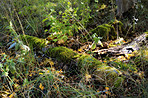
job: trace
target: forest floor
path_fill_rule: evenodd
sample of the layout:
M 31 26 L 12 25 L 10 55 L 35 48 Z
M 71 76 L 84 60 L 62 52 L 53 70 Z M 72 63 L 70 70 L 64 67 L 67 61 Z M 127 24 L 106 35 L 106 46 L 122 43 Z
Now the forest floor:
M 116 19 L 115 12 L 116 7 L 108 1 L 97 2 L 97 0 L 94 2 L 84 6 L 85 2 L 80 5 L 77 0 L 73 0 L 62 2 L 59 0 L 51 2 L 44 0 L 49 3 L 41 2 L 40 4 L 39 0 L 33 2 L 20 0 L 21 1 L 7 3 L 0 1 L 1 14 L 0 12 L 0 97 L 3 98 L 91 98 L 148 98 L 148 36 L 147 15 L 148 9 L 144 2 L 140 2 L 134 16 L 131 11 L 123 13 L 124 16 L 118 20 Z M 71 5 L 74 3 L 77 8 L 71 8 Z M 17 7 L 11 11 L 11 7 Z M 62 5 L 66 4 L 67 9 Z M 60 7 L 56 5 L 61 4 Z M 25 7 L 24 4 L 28 4 Z M 48 9 L 50 13 L 47 13 Z M 135 17 L 138 17 L 138 21 Z

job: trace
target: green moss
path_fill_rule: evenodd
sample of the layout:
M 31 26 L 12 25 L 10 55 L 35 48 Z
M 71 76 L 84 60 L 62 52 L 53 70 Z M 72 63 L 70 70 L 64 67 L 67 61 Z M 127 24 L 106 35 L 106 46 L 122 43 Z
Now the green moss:
M 111 39 L 109 38 L 110 36 L 112 40 L 113 38 L 114 39 L 116 34 L 115 30 L 113 26 L 109 24 L 102 24 L 104 25 L 100 25 L 95 28 L 96 29 L 91 30 L 92 33 L 96 33 L 99 37 L 103 37 L 103 38 L 105 41 Z M 114 36 L 109 35 L 111 34 Z
M 95 78 L 101 82 L 103 82 L 107 84 L 108 85 L 113 86 L 114 85 L 121 84 L 121 82 L 123 82 L 118 80 L 119 75 L 123 74 L 117 69 L 113 67 L 107 66 L 100 66 L 102 67 L 98 67 L 96 71 L 95 70 L 94 75 L 97 77 Z M 116 81 L 118 82 L 115 84 L 114 83 Z
M 69 49 L 65 47 L 56 47 L 52 48 L 49 48 L 46 53 L 49 54 L 47 55 L 53 58 L 55 58 L 59 61 L 61 61 L 65 63 L 70 63 L 70 61 L 71 61 L 77 57 L 79 55 L 71 49 Z
M 100 70 L 101 73 L 105 73 L 107 75 L 105 76 L 110 76 L 115 77 L 121 74 L 121 72 L 117 69 L 114 67 L 106 66 L 102 66 L 98 68 L 97 69 L 98 73 Z
M 114 20 L 112 21 L 107 24 L 103 24 L 98 26 L 94 29 L 91 30 L 92 33 L 96 33 L 99 37 L 103 37 L 103 41 L 107 41 L 111 39 L 115 39 L 117 37 L 117 33 L 115 29 L 116 25 L 118 25 L 119 32 L 120 31 L 121 31 L 123 24 L 122 22 L 117 20 Z
M 103 63 L 93 57 L 88 55 L 82 55 L 78 60 L 78 65 L 80 68 L 84 68 L 93 69 L 96 67 L 98 66 L 96 65 L 100 65 L 101 67 L 102 64 Z
M 40 48 L 40 49 L 45 47 L 48 43 L 48 41 L 44 39 L 38 38 L 33 36 L 25 35 L 21 35 L 21 39 L 24 40 L 22 41 L 26 43 L 24 44 L 29 44 L 29 46 L 34 47 Z

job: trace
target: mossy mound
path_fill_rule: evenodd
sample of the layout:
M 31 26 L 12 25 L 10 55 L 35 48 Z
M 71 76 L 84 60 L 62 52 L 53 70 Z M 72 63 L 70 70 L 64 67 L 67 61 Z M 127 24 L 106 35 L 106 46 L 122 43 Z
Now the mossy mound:
M 124 78 L 123 77 L 119 77 L 122 73 L 117 69 L 114 67 L 112 67 L 104 65 L 105 66 L 98 66 L 98 67 L 94 73 L 94 75 L 95 75 L 97 80 L 98 80 L 102 83 L 104 83 L 108 85 L 113 86 L 114 85 L 119 86 L 119 83 L 120 85 L 122 81 L 123 83 Z
M 104 25 L 100 25 L 95 28 L 96 29 L 91 30 L 92 33 L 96 33 L 99 37 L 103 37 L 105 40 L 109 40 L 109 34 L 113 33 L 114 34 L 115 34 L 115 30 L 114 29 L 111 25 L 107 24 L 102 24 Z
M 98 26 L 94 29 L 91 30 L 91 33 L 96 33 L 99 37 L 103 37 L 103 41 L 108 41 L 108 40 L 117 38 L 117 33 L 115 29 L 115 28 L 118 24 L 118 29 L 121 30 L 123 25 L 124 24 L 120 21 L 117 20 L 113 21 L 112 21 L 107 24 L 103 24 Z

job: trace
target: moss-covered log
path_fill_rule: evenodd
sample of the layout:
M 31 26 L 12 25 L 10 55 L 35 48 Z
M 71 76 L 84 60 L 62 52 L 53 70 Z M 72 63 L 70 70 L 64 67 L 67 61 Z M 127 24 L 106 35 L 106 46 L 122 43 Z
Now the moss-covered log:
M 107 83 L 109 85 L 114 85 L 115 81 L 121 82 L 117 84 L 119 84 L 122 82 L 120 81 L 124 79 L 121 76 L 119 81 L 119 77 L 118 76 L 122 73 L 119 70 L 113 67 L 108 66 L 108 65 L 103 63 L 95 58 L 89 55 L 83 54 L 79 54 L 75 52 L 71 49 L 69 49 L 65 47 L 50 47 L 52 48 L 48 48 L 46 52 L 43 53 L 45 53 L 50 57 L 55 58 L 60 62 L 62 62 L 66 64 L 70 64 L 69 65 L 70 69 L 72 67 L 71 64 L 70 66 L 71 62 L 75 62 L 75 65 L 79 68 L 77 68 L 79 72 L 81 72 L 85 74 L 86 71 L 90 73 L 88 74 L 92 74 L 96 76 L 98 78 L 96 79 L 100 81 L 104 80 L 104 83 Z M 40 39 L 36 37 L 26 35 L 21 38 L 26 39 L 27 39 L 28 43 L 30 43 L 35 47 L 40 47 L 40 49 L 44 47 L 45 45 L 46 47 L 46 41 L 45 41 L 42 39 Z
M 79 56 L 77 53 L 72 50 L 65 47 L 52 47 L 54 48 L 49 48 L 46 52 L 46 54 L 49 54 L 47 55 L 53 58 L 56 58 L 57 60 L 65 63 L 69 63 L 70 61 L 75 60 L 77 56 Z
M 41 49 L 45 47 L 48 43 L 48 41 L 44 39 L 38 38 L 33 36 L 25 35 L 21 35 L 20 37 L 23 41 L 24 43 L 28 45 L 28 43 L 30 47 L 35 47 Z
M 121 72 L 117 69 L 115 67 L 111 67 L 106 64 L 105 64 L 93 57 L 89 55 L 83 54 L 82 55 L 77 53 L 72 50 L 65 47 L 56 47 L 52 48 L 49 48 L 47 52 L 46 50 L 46 54 L 48 54 L 48 56 L 55 58 L 59 61 L 62 62 L 69 64 L 73 61 L 75 61 L 76 64 L 78 68 L 77 68 L 81 73 L 86 74 L 84 73 L 89 72 L 91 74 L 95 75 L 96 79 L 111 86 L 119 86 L 122 82 L 124 79 L 123 77 L 119 77 L 120 74 L 121 76 Z M 69 67 L 71 67 L 70 65 Z

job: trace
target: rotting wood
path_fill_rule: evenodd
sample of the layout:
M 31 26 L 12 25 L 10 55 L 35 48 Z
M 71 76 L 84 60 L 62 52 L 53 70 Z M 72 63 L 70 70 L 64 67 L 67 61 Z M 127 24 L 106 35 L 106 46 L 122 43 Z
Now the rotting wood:
M 121 46 L 112 47 L 108 49 L 103 49 L 95 51 L 93 52 L 98 54 L 101 55 L 106 54 L 111 57 L 112 56 L 116 56 L 130 54 L 135 51 L 141 50 L 140 49 L 142 46 L 143 45 L 148 48 L 147 42 L 147 38 L 146 38 L 148 35 L 147 33 L 143 33 L 143 34 L 137 37 L 131 42 L 125 44 L 119 45 Z

